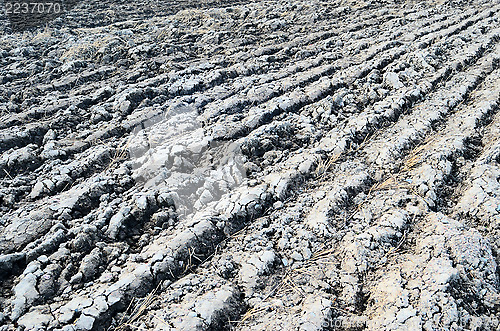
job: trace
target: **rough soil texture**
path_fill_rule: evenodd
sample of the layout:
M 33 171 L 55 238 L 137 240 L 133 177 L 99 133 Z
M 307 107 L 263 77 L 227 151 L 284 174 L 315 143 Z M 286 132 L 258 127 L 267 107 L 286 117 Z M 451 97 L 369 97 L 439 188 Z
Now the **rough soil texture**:
M 81 4 L 43 28 L 13 33 L 5 17 L 1 18 L 0 65 L 0 330 L 499 330 L 500 324 L 500 3 L 496 1 L 289 1 L 235 2 L 148 2 L 112 1 Z

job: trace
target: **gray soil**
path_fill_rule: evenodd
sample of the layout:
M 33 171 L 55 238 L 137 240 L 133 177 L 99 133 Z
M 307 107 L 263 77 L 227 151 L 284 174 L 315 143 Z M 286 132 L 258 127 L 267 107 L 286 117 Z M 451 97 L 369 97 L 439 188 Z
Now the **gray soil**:
M 0 21 L 0 330 L 500 330 L 500 1 L 340 1 L 146 1 L 83 2 L 45 26 L 17 32 L 4 15 Z

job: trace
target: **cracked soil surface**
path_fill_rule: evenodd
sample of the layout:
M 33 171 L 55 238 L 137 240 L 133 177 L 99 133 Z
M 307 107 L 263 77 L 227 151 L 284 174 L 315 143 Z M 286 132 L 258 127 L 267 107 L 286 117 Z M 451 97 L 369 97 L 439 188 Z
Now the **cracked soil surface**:
M 79 2 L 71 11 L 43 27 L 15 32 L 4 15 L 0 20 L 0 330 L 500 330 L 500 1 L 277 1 L 142 1 Z

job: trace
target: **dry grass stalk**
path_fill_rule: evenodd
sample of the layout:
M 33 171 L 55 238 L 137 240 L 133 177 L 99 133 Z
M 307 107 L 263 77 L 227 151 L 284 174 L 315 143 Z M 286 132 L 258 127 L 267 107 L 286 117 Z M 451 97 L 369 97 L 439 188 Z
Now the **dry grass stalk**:
M 428 138 L 424 140 L 420 146 L 411 151 L 411 152 L 408 157 L 404 163 L 403 167 L 400 172 L 406 172 L 412 169 L 417 165 L 421 163 L 423 156 L 423 152 L 428 149 L 431 144 L 436 140 L 436 137 L 428 137 Z
M 319 177 L 323 176 L 335 162 L 339 159 L 342 154 L 343 153 L 339 153 L 331 156 L 326 162 L 322 159 L 319 160 L 315 172 L 315 176 Z
M 294 281 L 294 277 L 300 274 L 305 274 L 311 277 L 317 277 L 311 271 L 312 267 L 318 264 L 334 264 L 330 261 L 324 261 L 324 259 L 331 258 L 335 252 L 335 248 L 324 248 L 324 246 L 320 250 L 314 253 L 311 258 L 305 261 L 299 266 L 295 268 L 288 268 L 278 284 L 272 288 L 264 298 L 260 306 L 252 308 L 245 313 L 240 320 L 235 322 L 237 328 L 245 322 L 250 320 L 260 313 L 273 308 L 280 308 L 270 301 L 271 297 L 277 297 L 285 295 L 292 292 L 296 293 L 300 297 L 304 298 L 306 295 Z
M 392 176 L 387 179 L 381 182 L 375 184 L 371 187 L 368 195 L 372 192 L 394 188 L 397 186 L 398 182 L 396 178 Z
M 126 314 L 122 318 L 118 327 L 113 330 L 117 331 L 125 331 L 127 327 L 134 327 L 133 325 L 143 314 L 145 312 L 150 308 L 154 301 L 157 297 L 156 294 L 162 283 L 160 282 L 156 288 L 152 291 L 142 300 L 135 298 L 131 301 L 127 309 Z M 130 317 L 125 321 L 125 317 L 135 301 L 136 303 L 131 311 Z
M 105 170 L 106 172 L 121 161 L 126 159 L 127 158 L 128 150 L 130 146 L 130 144 L 134 136 L 130 136 L 127 140 L 125 144 L 123 144 L 120 148 L 116 149 L 112 157 L 111 161 Z

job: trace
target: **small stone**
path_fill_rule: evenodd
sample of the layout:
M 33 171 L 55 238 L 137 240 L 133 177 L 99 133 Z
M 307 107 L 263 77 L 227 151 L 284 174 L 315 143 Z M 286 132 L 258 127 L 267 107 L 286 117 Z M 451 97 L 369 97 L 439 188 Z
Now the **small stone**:
M 302 254 L 301 254 L 297 252 L 293 252 L 291 255 L 291 258 L 297 261 L 302 261 L 303 259 L 303 258 Z
M 385 85 L 394 89 L 398 89 L 404 87 L 404 85 L 400 82 L 398 74 L 393 72 L 388 72 L 384 75 L 384 79 L 383 80 Z
M 49 260 L 47 256 L 46 255 L 42 255 L 38 257 L 37 261 L 38 261 L 43 264 L 47 264 Z
M 273 205 L 274 209 L 281 209 L 283 206 L 283 202 L 281 201 L 276 201 Z
M 401 309 L 399 312 L 398 312 L 396 317 L 399 323 L 403 323 L 408 319 L 416 314 L 416 310 L 414 308 L 410 307 L 406 308 Z
M 121 301 L 123 297 L 123 296 L 119 290 L 115 290 L 108 295 L 107 300 L 108 305 L 111 306 L 116 303 Z
M 76 284 L 80 283 L 83 277 L 83 274 L 80 272 L 79 272 L 76 274 L 72 277 L 71 276 L 70 283 L 72 284 Z
M 302 250 L 302 254 L 304 258 L 304 259 L 308 260 L 312 255 L 312 253 L 310 249 L 306 247 Z
M 19 283 L 14 287 L 15 298 L 13 301 L 13 306 L 11 320 L 17 320 L 21 316 L 30 305 L 38 299 L 39 293 L 36 288 L 37 283 L 37 279 L 35 275 L 30 273 L 23 277 Z
M 44 136 L 43 139 L 43 144 L 44 144 L 51 140 L 55 140 L 57 137 L 56 133 L 51 129 L 50 128 Z
M 88 330 L 92 330 L 93 325 L 95 320 L 95 318 L 90 316 L 85 315 L 81 315 L 78 319 L 75 324 L 76 328 L 76 330 L 80 330 L 84 331 Z
M 47 314 L 43 314 L 36 310 L 23 315 L 18 321 L 18 324 L 22 326 L 28 330 L 39 329 L 43 326 L 47 326 L 48 323 L 53 320 L 52 316 Z

